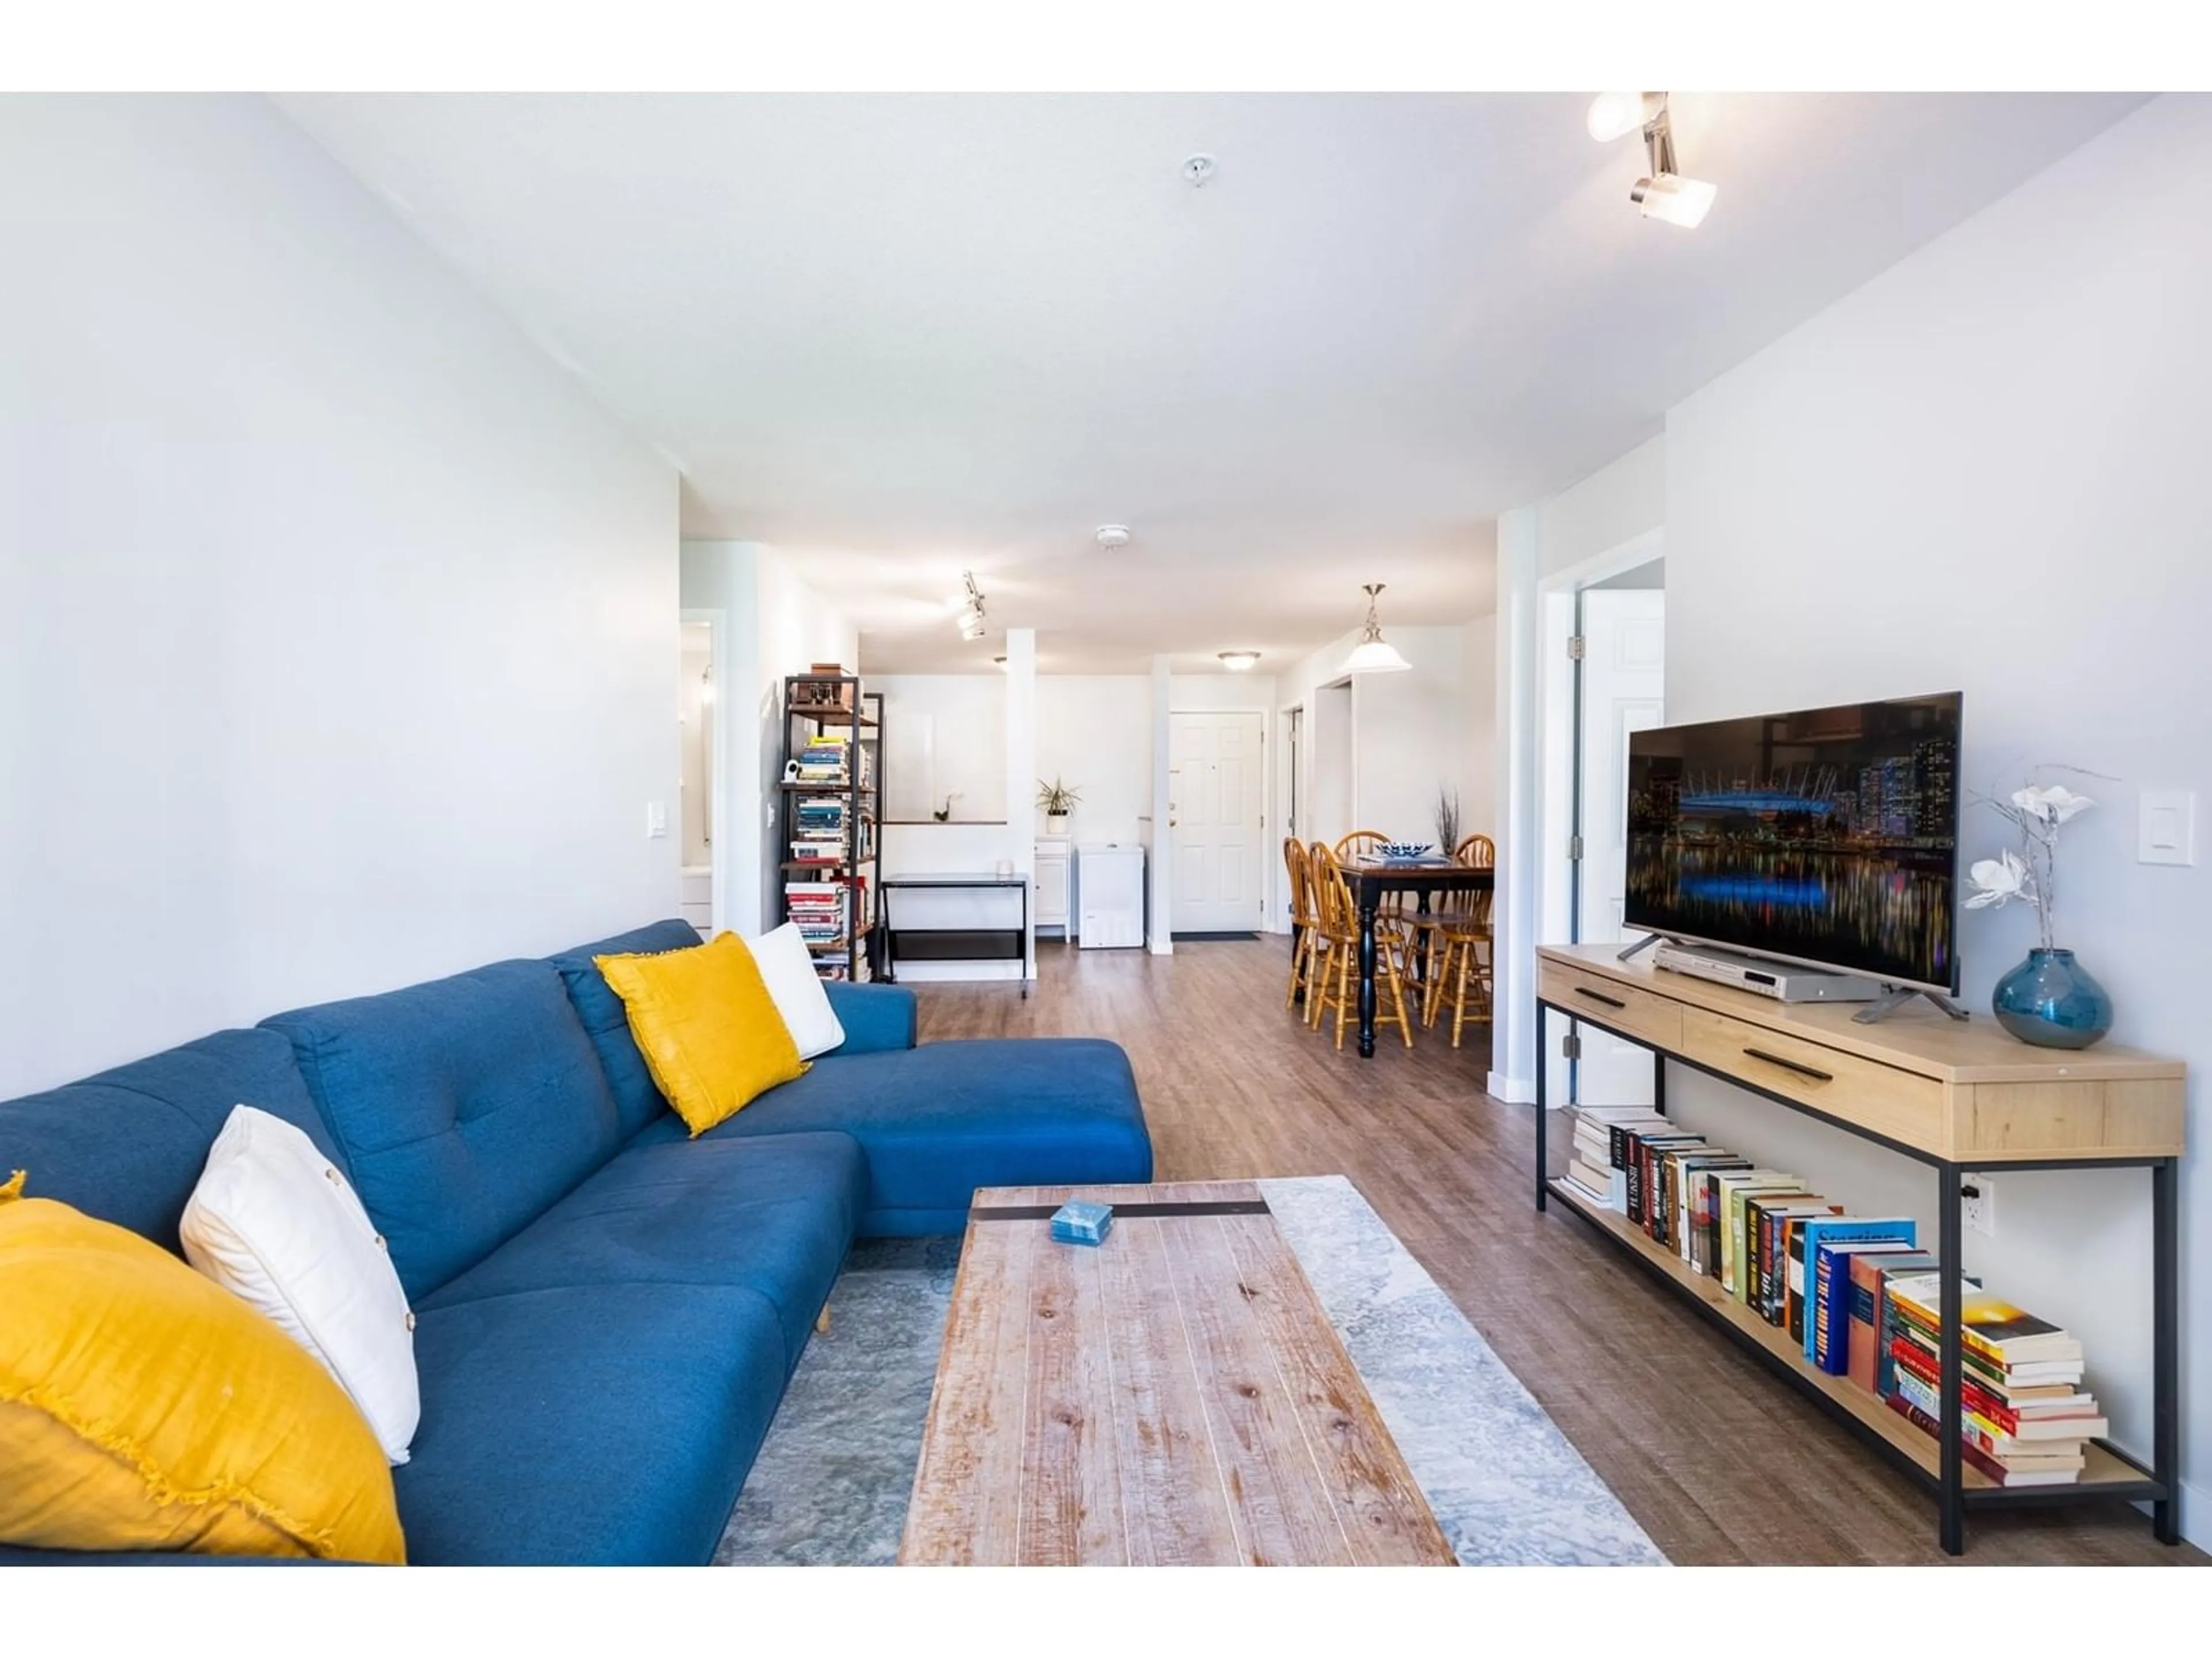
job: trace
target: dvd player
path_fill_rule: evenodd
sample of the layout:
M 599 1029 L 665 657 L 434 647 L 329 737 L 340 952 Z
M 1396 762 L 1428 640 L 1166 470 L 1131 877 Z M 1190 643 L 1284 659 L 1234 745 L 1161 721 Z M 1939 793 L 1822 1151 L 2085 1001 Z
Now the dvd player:
M 1654 951 L 1652 960 L 1658 969 L 1694 976 L 1788 1003 L 1820 1001 L 1867 1002 L 1881 1000 L 1886 988 L 1875 980 L 1664 940 Z

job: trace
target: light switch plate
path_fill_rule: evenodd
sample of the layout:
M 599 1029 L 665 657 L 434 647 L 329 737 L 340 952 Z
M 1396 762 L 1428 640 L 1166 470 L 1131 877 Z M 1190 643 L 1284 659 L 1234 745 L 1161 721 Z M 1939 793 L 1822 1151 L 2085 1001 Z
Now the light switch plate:
M 646 834 L 648 838 L 661 838 L 666 836 L 668 823 L 667 808 L 665 802 L 653 801 L 646 805 Z
M 2195 792 L 2175 790 L 2145 791 L 2139 798 L 2139 863 L 2188 866 L 2194 864 L 2194 838 Z

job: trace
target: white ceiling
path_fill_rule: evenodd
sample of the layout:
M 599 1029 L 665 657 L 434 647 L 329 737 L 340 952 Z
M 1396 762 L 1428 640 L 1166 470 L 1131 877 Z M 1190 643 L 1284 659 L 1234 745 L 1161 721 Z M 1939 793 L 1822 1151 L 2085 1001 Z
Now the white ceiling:
M 1582 94 L 1441 95 L 284 95 L 279 103 L 684 470 L 685 533 L 767 541 L 793 555 L 858 620 L 871 672 L 987 666 L 1006 625 L 1036 627 L 1046 670 L 1135 672 L 1158 650 L 1206 667 L 1222 647 L 1257 647 L 1275 668 L 1357 623 L 1362 580 L 1386 580 L 1385 623 L 1458 622 L 1489 608 L 1494 515 L 1565 485 L 1656 431 L 1668 405 L 2068 151 L 2142 100 L 2129 95 L 1678 95 L 1680 166 L 1721 186 L 1711 218 L 1693 233 L 1642 220 L 1626 196 L 1644 166 L 1638 142 L 1593 143 Z M 976 571 L 994 633 L 963 646 L 943 605 L 964 568 Z M 1177 165 L 1200 149 L 1218 157 L 1214 180 L 1194 191 Z M 1102 555 L 1091 533 L 1105 521 L 1133 527 L 1129 548 Z

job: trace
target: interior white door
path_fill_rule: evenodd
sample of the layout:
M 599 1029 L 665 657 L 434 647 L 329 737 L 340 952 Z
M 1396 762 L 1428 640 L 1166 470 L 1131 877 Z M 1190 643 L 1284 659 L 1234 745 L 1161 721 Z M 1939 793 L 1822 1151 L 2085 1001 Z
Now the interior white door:
M 1170 714 L 1170 846 L 1174 866 L 1170 927 L 1177 932 L 1230 932 L 1257 929 L 1262 923 L 1262 763 L 1265 714 L 1248 712 Z
M 1662 724 L 1664 706 L 1664 592 L 1656 589 L 1591 589 L 1581 594 L 1583 647 L 1579 756 L 1581 861 L 1577 937 L 1583 943 L 1621 941 L 1626 860 L 1626 782 L 1629 734 Z M 1578 1101 L 1595 1104 L 1645 1103 L 1653 1099 L 1653 1063 L 1650 1052 L 1584 1024 L 1576 1091 Z

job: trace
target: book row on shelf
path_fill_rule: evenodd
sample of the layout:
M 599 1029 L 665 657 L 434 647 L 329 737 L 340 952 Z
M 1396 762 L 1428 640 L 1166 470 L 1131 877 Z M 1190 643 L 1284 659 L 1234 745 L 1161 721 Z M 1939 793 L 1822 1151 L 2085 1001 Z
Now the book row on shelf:
M 1942 1262 L 1919 1246 L 1914 1218 L 1853 1216 L 1795 1174 L 1763 1167 L 1644 1107 L 1577 1107 L 1565 1187 L 1584 1204 L 1619 1212 L 1652 1242 L 1796 1342 L 1807 1366 L 1855 1382 L 1933 1438 L 1940 1419 Z M 1962 1278 L 1962 1456 L 1995 1483 L 2013 1486 L 2075 1484 L 2085 1466 L 2084 1444 L 2109 1428 L 2085 1382 L 2084 1351 L 2071 1335 Z
M 854 744 L 848 732 L 824 728 L 810 736 L 793 757 L 790 781 L 804 784 L 848 787 L 855 781 L 855 767 L 859 784 L 865 789 L 872 784 L 873 753 L 867 744 Z
M 801 797 L 794 808 L 789 854 L 792 862 L 836 865 L 872 858 L 874 848 L 874 823 L 867 813 L 853 813 L 848 801 L 833 797 Z

